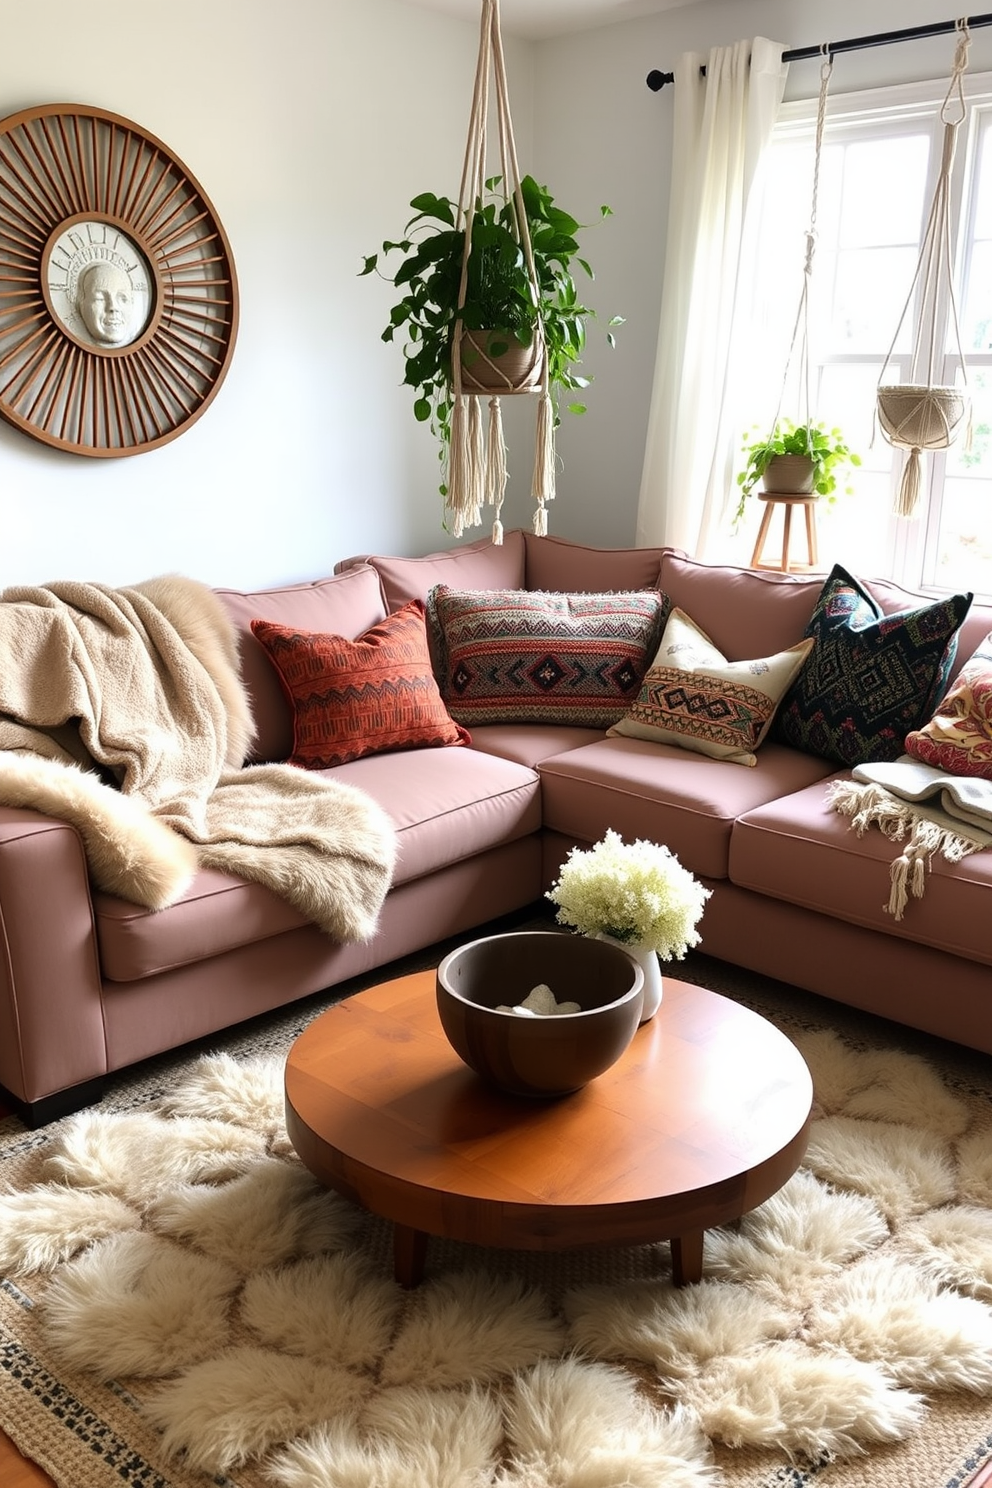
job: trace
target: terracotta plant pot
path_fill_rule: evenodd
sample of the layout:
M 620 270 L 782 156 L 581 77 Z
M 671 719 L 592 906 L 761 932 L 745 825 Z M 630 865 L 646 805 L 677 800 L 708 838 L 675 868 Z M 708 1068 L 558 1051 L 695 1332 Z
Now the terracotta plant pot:
M 505 333 L 486 330 L 471 331 L 465 330 L 461 342 L 461 375 L 462 391 L 470 393 L 482 392 L 498 395 L 516 392 L 536 392 L 541 384 L 544 359 L 544 342 L 536 335 L 528 345 L 522 345 Z

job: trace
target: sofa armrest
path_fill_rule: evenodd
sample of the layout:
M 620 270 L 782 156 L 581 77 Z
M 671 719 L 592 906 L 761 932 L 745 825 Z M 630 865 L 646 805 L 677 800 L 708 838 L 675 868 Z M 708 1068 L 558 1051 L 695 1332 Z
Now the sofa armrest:
M 72 826 L 32 810 L 0 807 L 0 1084 L 21 1101 L 30 1103 L 66 1088 L 99 1078 L 107 1069 L 100 968 L 87 867 L 81 839 Z

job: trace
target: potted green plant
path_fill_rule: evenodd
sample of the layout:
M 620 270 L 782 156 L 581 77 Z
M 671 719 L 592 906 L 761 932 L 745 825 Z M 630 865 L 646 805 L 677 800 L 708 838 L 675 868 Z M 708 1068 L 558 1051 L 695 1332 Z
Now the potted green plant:
M 471 358 L 481 359 L 475 333 L 485 333 L 485 353 L 495 359 L 522 347 L 540 350 L 539 327 L 547 350 L 548 383 L 558 424 L 562 394 L 584 389 L 590 380 L 577 371 L 585 343 L 585 320 L 594 313 L 580 301 L 573 274 L 574 264 L 594 278 L 588 262 L 580 254 L 577 236 L 583 226 L 556 205 L 550 192 L 529 176 L 522 177 L 520 188 L 529 231 L 537 294 L 516 228 L 515 201 L 501 192 L 502 176 L 487 179 L 485 197 L 474 204 L 465 296 L 458 309 L 465 241 L 457 202 L 426 192 L 410 201 L 415 212 L 399 242 L 384 241 L 381 252 L 365 258 L 360 277 L 377 271 L 401 292 L 381 337 L 386 343 L 404 335 L 405 383 L 415 389 L 414 413 L 418 421 L 428 422 L 440 443 L 439 456 L 446 479 L 451 430 L 452 392 L 452 347 L 457 319 L 463 326 L 463 364 L 471 370 Z M 401 261 L 391 277 L 380 269 L 380 258 L 399 253 Z M 567 411 L 583 414 L 585 404 L 570 400 Z M 602 217 L 612 215 L 609 206 L 601 207 Z M 620 316 L 609 321 L 610 327 L 623 323 Z
M 736 478 L 741 494 L 734 521 L 739 522 L 743 516 L 747 498 L 761 481 L 764 491 L 786 494 L 816 494 L 827 498 L 828 502 L 836 498 L 838 480 L 846 468 L 861 466 L 861 457 L 852 451 L 838 427 L 828 429 L 822 422 L 797 425 L 790 420 L 779 420 L 771 434 L 745 443 L 742 449 L 747 462 Z M 852 488 L 848 486 L 844 488 L 849 495 Z

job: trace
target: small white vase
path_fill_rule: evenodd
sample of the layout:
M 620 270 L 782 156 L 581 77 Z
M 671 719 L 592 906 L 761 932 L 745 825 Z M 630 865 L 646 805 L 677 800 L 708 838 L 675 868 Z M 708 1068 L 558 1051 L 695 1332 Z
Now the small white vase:
M 639 1023 L 643 1024 L 656 1014 L 661 1004 L 663 995 L 663 982 L 659 958 L 656 952 L 645 947 L 623 942 L 604 932 L 599 932 L 595 938 L 608 942 L 619 947 L 641 966 L 644 978 L 642 1011 Z

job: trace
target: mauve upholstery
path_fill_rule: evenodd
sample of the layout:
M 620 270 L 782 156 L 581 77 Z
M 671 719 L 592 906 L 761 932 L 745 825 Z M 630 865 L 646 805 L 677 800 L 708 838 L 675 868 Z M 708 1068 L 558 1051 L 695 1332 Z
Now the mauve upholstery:
M 368 792 L 385 809 L 397 829 L 399 850 L 393 883 L 402 884 L 471 857 L 493 846 L 541 831 L 540 780 L 535 771 L 523 765 L 475 752 L 462 745 L 367 756 L 324 773 Z
M 886 912 L 889 890 L 889 866 L 898 853 L 898 844 L 873 827 L 861 835 L 850 829 L 849 820 L 829 807 L 822 784 L 781 797 L 742 814 L 732 835 L 729 876 L 741 887 L 874 930 L 926 944 L 953 955 L 992 965 L 992 930 L 988 919 L 992 900 L 992 851 L 977 852 L 951 864 L 938 854 L 933 857 L 921 900 L 912 899 L 903 919 L 897 922 Z M 830 779 L 851 778 L 842 773 Z M 988 1010 L 992 1017 L 992 989 Z
M 712 891 L 700 925 L 704 952 L 992 1053 L 991 851 L 976 854 L 953 866 L 935 857 L 924 894 L 898 923 L 885 912 L 891 863 L 899 846 L 873 827 L 861 838 L 825 802 L 832 765 L 772 741 L 761 745 L 754 769 L 594 729 L 509 723 L 476 728 L 470 745 L 369 755 L 327 773 L 368 791 L 392 817 L 398 837 L 398 867 L 374 937 L 360 945 L 339 945 L 268 890 L 214 870 L 202 870 L 177 904 L 157 914 L 91 890 L 80 838 L 70 826 L 35 812 L 0 807 L 0 1082 L 29 1120 L 46 1120 L 96 1098 L 104 1074 L 381 968 L 421 947 L 476 931 L 489 920 L 535 903 L 553 882 L 570 847 L 590 845 L 608 829 L 665 842 Z M 258 733 L 252 760 L 285 760 L 292 746 L 292 715 L 277 675 L 249 628 L 253 618 L 354 639 L 410 599 L 425 599 L 436 582 L 456 588 L 529 588 L 577 592 L 659 586 L 732 661 L 771 655 L 800 640 L 825 576 L 789 576 L 701 563 L 674 549 L 605 549 L 514 531 L 497 547 L 486 538 L 418 558 L 370 556 L 342 561 L 328 577 L 258 591 L 218 590 L 235 626 Z M 955 673 L 992 628 L 992 606 L 974 606 L 959 634 Z M 911 607 L 920 598 L 885 581 L 866 583 L 885 611 Z
M 335 566 L 335 573 L 347 573 L 354 564 L 372 565 L 380 578 L 384 602 L 391 613 L 415 598 L 425 602 L 430 589 L 440 582 L 457 588 L 490 589 L 518 589 L 531 586 L 525 583 L 525 536 L 518 528 L 507 532 L 501 545 L 494 545 L 490 539 L 481 539 L 454 549 L 417 558 L 409 558 L 372 555 L 344 560 Z
M 550 757 L 603 740 L 602 729 L 547 723 L 499 723 L 473 726 L 471 730 L 471 748 L 534 768 Z
M 625 737 L 612 737 L 543 761 L 540 767 L 543 795 L 543 821 L 546 828 L 577 839 L 595 843 L 610 826 L 628 840 L 647 836 L 668 845 L 690 871 L 711 879 L 728 878 L 731 837 L 738 817 L 749 809 L 829 775 L 831 767 L 824 761 L 770 742 L 759 747 L 758 765 L 752 768 L 699 755 L 679 748 Z

